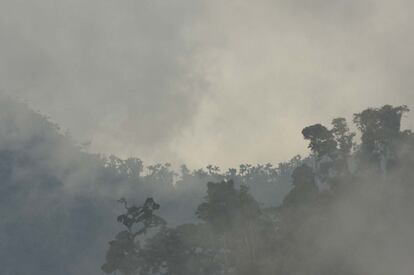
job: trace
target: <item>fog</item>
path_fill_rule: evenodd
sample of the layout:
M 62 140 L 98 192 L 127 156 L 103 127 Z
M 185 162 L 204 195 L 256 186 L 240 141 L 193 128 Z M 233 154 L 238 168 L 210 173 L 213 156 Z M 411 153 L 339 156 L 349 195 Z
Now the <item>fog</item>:
M 412 170 L 414 150 L 414 118 L 409 108 L 414 108 L 413 78 L 414 44 L 411 14 L 414 4 L 409 1 L 327 0 L 259 1 L 139 0 L 101 1 L 60 0 L 19 1 L 2 0 L 0 8 L 0 274 L 50 274 L 231 275 L 272 274 L 295 275 L 347 275 L 412 274 L 413 236 Z
M 36 109 L 49 116 L 83 142 L 91 142 L 90 151 L 112 153 L 125 157 L 138 155 L 149 161 L 169 161 L 175 164 L 186 163 L 194 167 L 204 166 L 212 162 L 228 167 L 247 161 L 256 162 L 280 162 L 296 154 L 306 152 L 306 145 L 296 134 L 304 125 L 321 121 L 333 114 L 350 118 L 353 113 L 369 106 L 412 104 L 412 46 L 411 1 L 312 1 L 264 1 L 184 1 L 45 1 L 28 2 L 4 0 L 0 4 L 0 36 L 2 41 L 0 51 L 0 89 L 27 101 Z M 272 144 L 273 150 L 265 149 Z

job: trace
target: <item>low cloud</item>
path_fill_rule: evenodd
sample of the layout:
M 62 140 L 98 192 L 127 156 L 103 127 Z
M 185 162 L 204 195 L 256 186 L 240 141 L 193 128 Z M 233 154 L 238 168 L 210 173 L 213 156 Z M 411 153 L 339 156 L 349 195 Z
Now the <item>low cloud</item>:
M 3 1 L 0 5 L 0 36 L 3 42 L 0 49 L 0 89 L 29 101 L 31 106 L 47 114 L 82 141 L 92 141 L 91 150 L 127 156 L 136 155 L 151 161 L 185 162 L 195 167 L 213 162 L 227 167 L 244 160 L 252 162 L 281 161 L 297 153 L 304 153 L 307 147 L 298 134 L 304 126 L 317 122 L 330 123 L 323 120 L 333 113 L 350 118 L 353 113 L 369 106 L 388 104 L 414 106 L 411 78 L 413 49 L 412 28 L 410 11 L 412 4 L 408 1 L 318 1 L 310 3 L 300 0 L 290 2 L 261 0 L 253 3 L 246 1 L 198 1 L 178 0 L 166 3 L 161 1 L 43 1 L 22 4 L 18 1 Z M 412 127 L 411 116 L 406 124 Z

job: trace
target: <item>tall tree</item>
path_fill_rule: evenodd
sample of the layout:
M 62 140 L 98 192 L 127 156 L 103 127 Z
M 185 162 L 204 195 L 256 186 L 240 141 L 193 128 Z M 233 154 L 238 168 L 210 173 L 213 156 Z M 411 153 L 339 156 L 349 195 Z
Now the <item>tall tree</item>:
M 197 210 L 197 216 L 209 224 L 215 233 L 222 241 L 224 252 L 224 270 L 234 270 L 224 274 L 250 274 L 259 272 L 256 265 L 258 257 L 260 242 L 257 235 L 260 229 L 260 219 L 262 215 L 259 205 L 255 200 L 248 192 L 248 188 L 242 184 L 238 190 L 236 189 L 233 181 L 224 181 L 216 183 L 209 182 L 207 186 L 207 194 L 206 201 L 199 206 Z
M 106 255 L 106 261 L 102 266 L 102 270 L 106 273 L 111 273 L 119 270 L 122 274 L 131 275 L 139 271 L 148 269 L 148 261 L 145 260 L 145 254 L 142 249 L 139 237 L 147 233 L 148 230 L 155 227 L 164 227 L 166 223 L 162 218 L 153 213 L 161 207 L 151 198 L 147 198 L 142 206 L 134 206 L 129 207 L 125 199 L 121 199 L 120 202 L 124 204 L 126 213 L 118 216 L 117 220 L 125 226 L 127 230 L 125 230 L 116 235 L 115 240 L 111 241 L 109 249 Z
M 403 114 L 409 111 L 408 107 L 404 105 L 395 107 L 390 105 L 386 105 L 380 108 L 370 108 L 365 110 L 360 113 L 354 114 L 354 121 L 358 128 L 362 132 L 360 155 L 361 157 L 373 162 L 385 172 L 392 163 L 396 161 L 396 155 L 395 146 L 396 144 L 402 136 L 401 127 L 401 121 Z
M 326 155 L 331 157 L 335 152 L 337 144 L 331 131 L 324 126 L 320 124 L 315 124 L 302 129 L 302 133 L 305 139 L 310 141 L 309 146 L 308 146 L 317 157 L 320 158 Z

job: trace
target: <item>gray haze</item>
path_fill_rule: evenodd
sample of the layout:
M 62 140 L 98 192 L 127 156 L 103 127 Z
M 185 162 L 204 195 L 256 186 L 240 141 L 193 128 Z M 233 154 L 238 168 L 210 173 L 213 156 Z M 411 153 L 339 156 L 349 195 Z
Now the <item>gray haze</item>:
M 117 154 L 124 157 L 134 155 L 150 161 L 184 162 L 196 167 L 210 163 L 227 166 L 245 162 L 282 161 L 297 153 L 305 153 L 306 145 L 299 134 L 303 126 L 317 122 L 327 123 L 332 114 L 349 117 L 354 113 L 372 105 L 406 104 L 414 108 L 413 81 L 414 62 L 413 27 L 411 15 L 414 5 L 411 1 L 319 0 L 259 1 L 135 0 L 110 1 L 106 0 L 41 0 L 35 1 L 1 0 L 0 8 L 0 89 L 28 102 L 34 108 L 50 116 L 80 141 L 92 141 L 90 150 Z M 409 126 L 414 126 L 413 119 L 407 118 Z

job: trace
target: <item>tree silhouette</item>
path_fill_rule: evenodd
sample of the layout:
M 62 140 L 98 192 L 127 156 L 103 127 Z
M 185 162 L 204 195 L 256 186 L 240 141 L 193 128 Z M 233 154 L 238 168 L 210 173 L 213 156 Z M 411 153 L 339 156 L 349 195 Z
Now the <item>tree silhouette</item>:
M 116 235 L 115 240 L 111 241 L 109 249 L 106 255 L 106 261 L 102 268 L 105 273 L 111 273 L 117 271 L 117 270 L 124 274 L 128 275 L 136 273 L 139 270 L 144 270 L 148 268 L 148 263 L 141 247 L 138 237 L 143 234 L 146 234 L 149 229 L 160 226 L 164 228 L 166 222 L 161 218 L 153 213 L 161 207 L 151 198 L 147 198 L 142 206 L 133 206 L 129 207 L 125 199 L 120 199 L 119 202 L 124 204 L 127 213 L 118 216 L 117 221 L 125 226 L 127 230 L 121 232 Z

